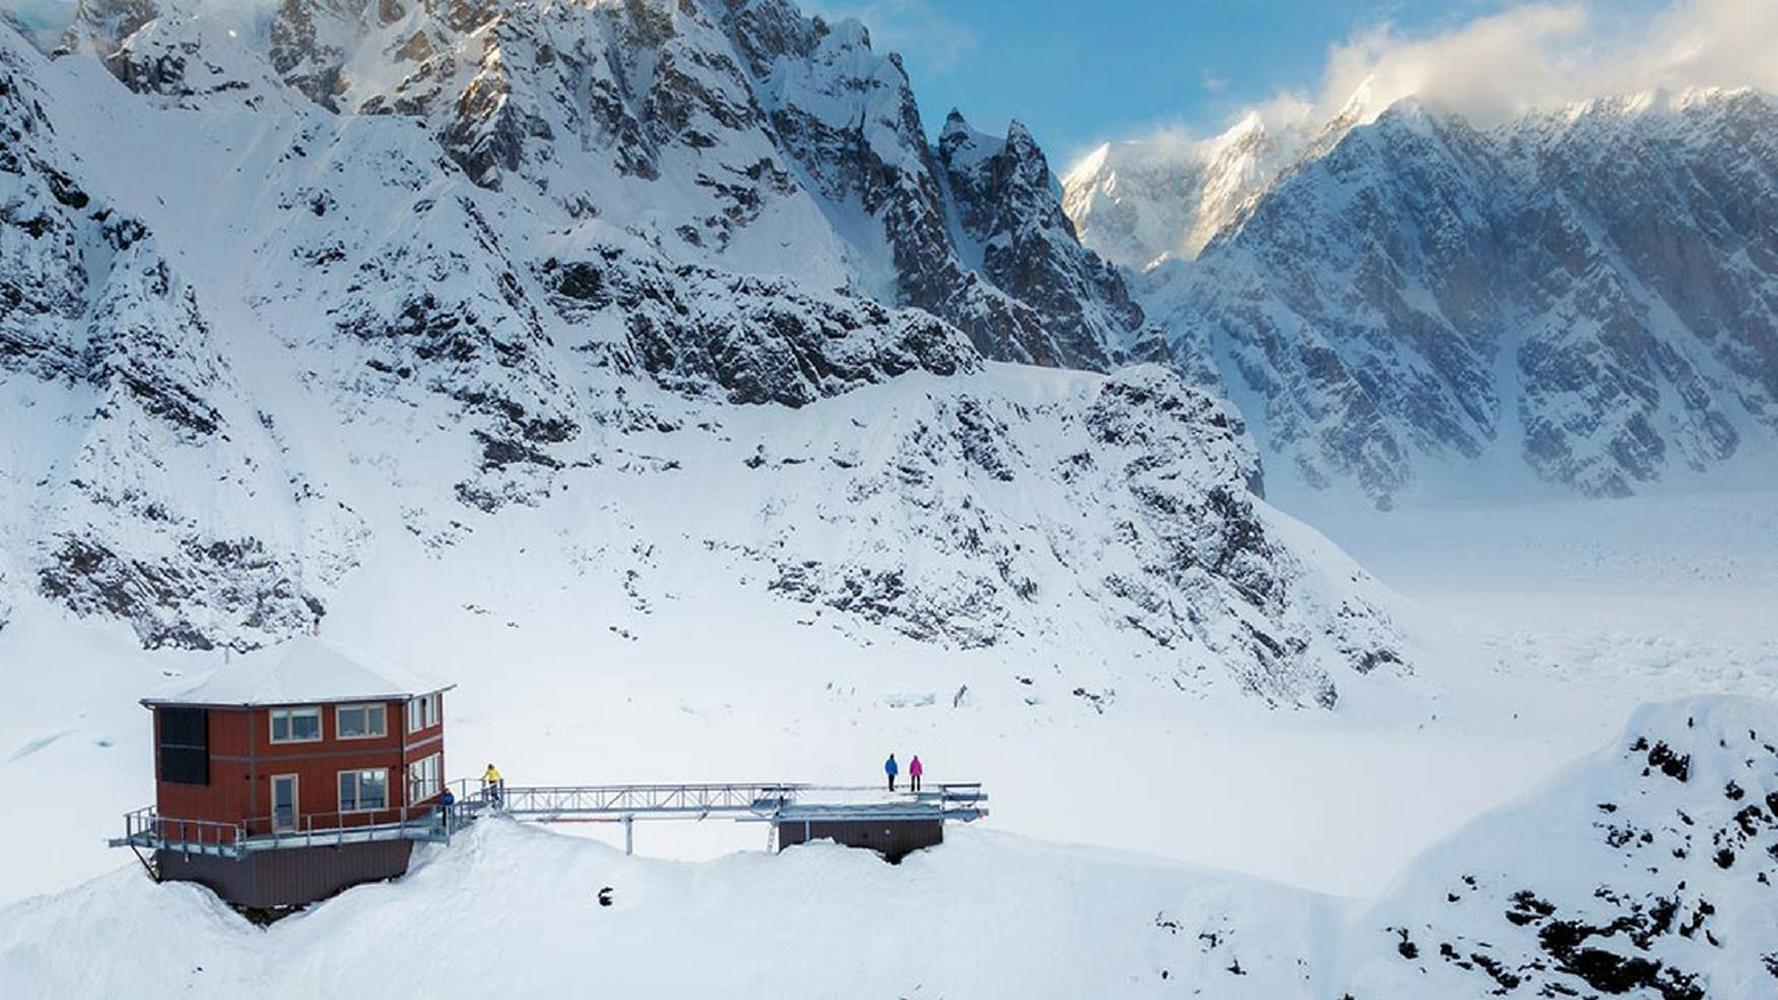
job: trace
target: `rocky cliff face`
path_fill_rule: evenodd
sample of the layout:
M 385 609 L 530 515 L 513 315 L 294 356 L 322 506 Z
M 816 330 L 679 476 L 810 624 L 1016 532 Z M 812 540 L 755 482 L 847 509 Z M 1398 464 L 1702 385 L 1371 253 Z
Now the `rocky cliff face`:
M 988 357 L 1066 367 L 1107 368 L 1143 320 L 1119 278 L 1080 246 L 1056 209 L 1057 192 L 1046 182 L 1019 209 L 1048 234 L 1018 273 L 981 267 L 946 223 L 955 214 L 905 74 L 895 56 L 876 55 L 862 26 L 806 17 L 783 0 L 738 0 L 508 3 L 283 0 L 264 26 L 235 7 L 198 0 L 86 0 L 70 37 L 71 47 L 98 54 L 129 87 L 183 107 L 257 107 L 298 97 L 335 113 L 418 115 L 473 181 L 492 190 L 521 184 L 575 218 L 600 217 L 619 227 L 647 231 L 672 260 L 857 290 L 888 304 L 921 307 L 963 329 Z
M 1484 128 L 1408 100 L 1366 124 L 1338 123 L 1229 217 L 1187 212 L 1192 220 L 1217 219 L 1217 234 L 1196 258 L 1155 269 L 1144 284 L 1150 313 L 1164 320 L 1179 368 L 1242 399 L 1276 471 L 1316 488 L 1351 483 L 1380 507 L 1427 488 L 1451 470 L 1482 459 L 1588 495 L 1623 496 L 1683 469 L 1709 470 L 1748 447 L 1763 451 L 1773 444 L 1778 366 L 1778 245 L 1769 207 L 1778 193 L 1778 106 L 1764 94 L 1709 92 L 1597 102 Z M 1069 203 L 1084 212 L 1101 199 L 1084 174 Z
M 761 453 L 755 468 L 826 462 L 845 470 L 840 483 L 798 495 L 771 515 L 775 533 L 764 549 L 774 567 L 772 590 L 862 616 L 917 638 L 973 649 L 1038 637 L 1063 649 L 1084 638 L 1072 611 L 1083 600 L 1114 626 L 1116 644 L 1162 658 L 1165 683 L 1192 690 L 1207 677 L 1231 669 L 1241 689 L 1273 705 L 1335 705 L 1341 674 L 1395 673 L 1404 667 L 1387 620 L 1367 603 L 1334 596 L 1340 588 L 1309 582 L 1321 572 L 1342 573 L 1323 554 L 1295 550 L 1254 498 L 1258 464 L 1239 421 L 1226 406 L 1186 386 L 1160 366 L 1141 366 L 1035 403 L 973 388 L 954 396 L 899 400 L 874 408 L 870 432 L 895 458 L 886 464 L 861 454 L 854 429 L 842 426 L 795 448 Z M 1116 688 L 1075 689 L 1077 698 L 1115 699 Z M 848 538 L 838 553 L 818 539 Z
M 0 137 L 0 369 L 15 418 L 7 437 L 16 461 L 0 490 L 8 515 L 4 537 L 14 568 L 13 586 L 34 589 L 78 612 L 131 621 L 146 644 L 206 644 L 214 634 L 267 637 L 305 628 L 325 611 L 315 592 L 335 582 L 351 561 L 344 544 L 356 530 L 356 517 L 292 470 L 282 469 L 274 430 L 250 403 L 191 282 L 141 219 L 89 189 L 82 163 L 63 148 L 49 98 L 33 77 L 39 60 L 12 36 L 0 50 Z M 180 484 L 193 476 L 207 480 L 216 508 L 198 509 L 187 503 Z M 290 518 L 260 518 L 247 511 L 257 497 L 278 497 Z M 303 521 L 316 525 L 325 540 L 302 538 Z
M 1035 139 L 1015 120 L 1002 141 L 971 130 L 960 114 L 952 111 L 936 148 L 943 180 L 961 230 L 958 242 L 977 271 L 1016 299 L 1033 306 L 1042 314 L 1054 357 L 1082 359 L 1097 368 L 1111 361 L 1105 346 L 1125 342 L 1143 325 L 1144 313 L 1130 298 L 1119 273 L 1092 253 L 1082 253 L 1073 226 L 1061 209 L 1059 188 Z
M 19 460 L 0 475 L 5 606 L 25 604 L 130 624 L 146 645 L 250 647 L 307 628 L 363 576 L 415 561 L 443 578 L 482 570 L 464 548 L 600 554 L 540 561 L 522 585 L 539 596 L 609 577 L 644 616 L 655 577 L 722 581 L 712 591 L 739 604 L 763 600 L 786 616 L 826 612 L 850 621 L 861 643 L 890 638 L 954 649 L 1068 647 L 1098 666 L 1067 688 L 1098 707 L 1136 686 L 1230 687 L 1278 705 L 1331 706 L 1351 678 L 1407 672 L 1376 583 L 1275 515 L 1258 498 L 1258 461 L 1230 410 L 1154 366 L 1114 377 L 985 363 L 976 335 L 927 310 L 885 305 L 867 294 L 833 226 L 839 205 L 767 110 L 797 107 L 790 61 L 768 71 L 757 53 L 809 45 L 814 67 L 829 57 L 900 78 L 864 48 L 857 29 L 770 18 L 778 4 L 528 6 L 508 12 L 285 5 L 261 37 L 239 21 L 151 19 L 112 43 L 82 37 L 54 64 L 6 34 L 2 98 L 9 103 L 0 202 L 0 401 L 27 418 L 7 436 Z M 915 202 L 882 193 L 930 183 L 941 245 L 985 294 L 1012 303 L 1010 284 L 1066 321 L 1033 329 L 1082 351 L 1136 316 L 1119 284 L 1078 250 L 1040 154 L 1018 133 L 973 160 L 960 148 L 909 155 L 890 188 L 877 189 L 885 220 Z M 430 54 L 400 78 L 365 73 L 366 49 L 298 40 L 382 37 L 418 24 Z M 1084 294 L 1105 295 L 1109 312 L 1049 292 L 1015 255 L 1039 258 Z M 834 162 L 824 184 L 889 183 L 880 167 Z M 637 90 L 662 59 L 705 83 Z M 587 518 L 581 497 L 627 497 L 628 511 Z M 288 58 L 262 58 L 259 43 L 281 38 Z M 753 172 L 725 169 L 748 141 Z M 888 235 L 873 266 L 894 273 Z M 112 23 L 96 3 L 81 25 Z M 616 106 L 591 98 L 606 79 Z

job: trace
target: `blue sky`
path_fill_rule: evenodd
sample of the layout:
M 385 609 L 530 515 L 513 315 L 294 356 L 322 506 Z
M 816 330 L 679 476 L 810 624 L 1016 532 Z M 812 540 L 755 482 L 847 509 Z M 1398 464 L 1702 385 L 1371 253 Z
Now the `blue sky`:
M 1059 166 L 1104 139 L 1130 137 L 1173 126 L 1197 134 L 1218 130 L 1245 108 L 1286 92 L 1312 96 L 1322 87 L 1331 49 L 1386 26 L 1395 39 L 1428 39 L 1459 31 L 1478 19 L 1524 10 L 1527 5 L 1498 0 L 955 0 L 805 0 L 806 8 L 858 17 L 871 28 L 876 49 L 901 51 L 930 129 L 955 105 L 978 127 L 996 130 L 1016 116 L 1031 128 Z M 1590 4 L 1556 4 L 1539 9 L 1580 12 L 1593 39 L 1647 16 L 1662 5 L 1654 0 L 1595 0 Z
M 1359 81 L 1369 80 L 1371 111 L 1412 93 L 1479 118 L 1608 94 L 1704 85 L 1751 86 L 1778 94 L 1778 65 L 1770 41 L 1778 36 L 1778 0 L 797 0 L 806 11 L 860 18 L 871 30 L 875 50 L 901 52 L 929 129 L 937 130 L 951 107 L 959 107 L 976 127 L 998 132 L 1015 116 L 1032 129 L 1059 171 L 1100 142 L 1163 133 L 1186 137 L 1212 135 L 1248 109 L 1328 114 L 1344 105 Z M 0 0 L 6 8 L 56 7 L 66 0 Z M 237 0 L 272 5 L 278 0 Z

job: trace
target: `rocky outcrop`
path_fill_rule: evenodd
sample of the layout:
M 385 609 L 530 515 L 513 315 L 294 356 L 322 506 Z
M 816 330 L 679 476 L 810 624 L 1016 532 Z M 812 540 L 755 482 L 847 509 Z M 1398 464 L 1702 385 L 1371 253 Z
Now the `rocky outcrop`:
M 982 275 L 1017 299 L 1033 305 L 1045 316 L 1046 326 L 1059 354 L 1102 368 L 1111 361 L 1105 345 L 1121 345 L 1143 326 L 1144 318 L 1115 269 L 1082 248 L 1060 204 L 1061 195 L 1044 156 L 1029 132 L 1015 120 L 1002 142 L 971 130 L 960 114 L 953 111 L 938 142 L 937 156 L 954 211 L 962 226 L 962 243 Z
M 582 348 L 622 373 L 648 373 L 667 389 L 744 404 L 802 405 L 913 371 L 946 375 L 978 370 L 981 359 L 952 327 L 921 311 L 886 309 L 873 302 L 836 295 L 812 295 L 786 282 L 734 276 L 689 267 L 669 268 L 655 260 L 632 258 L 606 247 L 588 260 L 544 260 L 537 271 L 560 318 L 572 324 L 595 323 L 601 316 L 620 316 L 625 335 L 620 344 L 585 344 Z
M 1409 983 L 1438 995 L 1621 995 L 1679 1000 L 1764 995 L 1778 980 L 1767 956 L 1775 949 L 1760 915 L 1768 911 L 1778 870 L 1778 721 L 1766 703 L 1729 699 L 1696 699 L 1641 709 L 1616 743 L 1512 810 L 1482 820 L 1415 865 L 1386 901 L 1367 915 L 1376 950 L 1394 954 L 1372 962 L 1373 982 Z
M 869 433 L 894 440 L 890 461 L 864 459 L 843 425 L 795 455 L 765 455 L 749 466 L 764 471 L 791 459 L 843 469 L 837 481 L 812 496 L 787 498 L 771 518 L 778 531 L 764 551 L 776 567 L 771 587 L 780 594 L 882 623 L 917 639 L 965 648 L 1045 641 L 1066 647 L 1081 624 L 1051 610 L 1083 598 L 1122 648 L 1157 654 L 1169 663 L 1167 684 L 1191 691 L 1231 676 L 1242 690 L 1273 705 L 1333 707 L 1342 680 L 1387 664 L 1391 673 L 1404 669 L 1402 650 L 1387 616 L 1349 580 L 1336 583 L 1278 539 L 1269 515 L 1256 500 L 1257 463 L 1238 418 L 1223 404 L 1187 387 L 1163 367 L 1134 367 L 1057 401 L 1030 406 L 984 392 L 898 400 L 871 413 Z M 810 541 L 829 538 L 846 539 L 839 553 Z M 1062 512 L 1091 509 L 1090 520 Z

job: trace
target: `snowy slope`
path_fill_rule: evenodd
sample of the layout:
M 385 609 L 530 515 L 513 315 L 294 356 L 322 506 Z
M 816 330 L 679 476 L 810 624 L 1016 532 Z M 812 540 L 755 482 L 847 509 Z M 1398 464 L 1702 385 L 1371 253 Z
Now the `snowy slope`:
M 639 574 L 649 552 L 671 545 L 673 561 L 773 595 L 785 618 L 810 604 L 946 649 L 1067 641 L 1106 674 L 1093 697 L 1106 698 L 1131 647 L 1160 657 L 1143 675 L 1176 690 L 1231 684 L 1272 704 L 1335 706 L 1342 679 L 1408 670 L 1380 588 L 1339 556 L 1274 525 L 1242 425 L 1221 405 L 1155 367 L 1102 376 L 991 366 L 944 321 L 845 293 L 664 258 L 651 239 L 562 213 L 558 202 L 476 184 L 415 120 L 262 101 L 255 108 L 155 109 L 76 56 L 48 63 L 14 39 L 4 54 L 19 150 L 5 260 L 19 302 L 3 315 L 8 398 L 41 414 L 45 433 L 10 437 L 19 457 L 5 480 L 9 603 L 27 594 L 83 615 L 126 620 L 147 646 L 246 647 L 300 631 L 326 616 L 350 573 L 440 560 L 478 534 L 526 549 L 544 532 L 576 535 L 587 562 L 543 567 L 524 585 L 540 594 L 577 586 L 588 573 Z M 575 521 L 575 497 L 586 491 L 677 515 L 623 525 Z M 1038 156 L 1022 181 L 1045 178 Z
M 1778 383 L 1778 243 L 1768 206 L 1778 201 L 1778 104 L 1760 92 L 1701 90 L 1597 100 L 1483 127 L 1410 97 L 1374 116 L 1330 121 L 1307 143 L 1299 136 L 1269 140 L 1255 121 L 1193 148 L 1108 147 L 1071 173 L 1066 204 L 1090 244 L 1133 266 L 1171 255 L 1140 281 L 1139 297 L 1166 334 L 1176 368 L 1236 400 L 1249 418 L 1279 488 L 1311 507 L 1327 503 L 1320 491 L 1352 492 L 1372 504 L 1495 494 L 1620 496 L 1674 482 L 1743 480 L 1772 463 Z
M 545 996 L 575 987 L 669 996 L 801 995 L 1363 997 L 1373 998 L 1608 995 L 1667 1000 L 1755 1000 L 1778 984 L 1778 933 L 1772 879 L 1778 875 L 1778 715 L 1769 703 L 1717 697 L 1642 709 L 1613 744 L 1506 808 L 1482 818 L 1429 853 L 1377 900 L 1343 900 L 1100 849 L 1056 847 L 987 830 L 955 829 L 946 844 L 889 867 L 865 853 L 817 844 L 775 856 L 747 852 L 696 866 L 628 858 L 605 846 L 491 820 L 447 847 L 426 849 L 419 869 L 394 884 L 361 887 L 260 932 L 190 885 L 154 886 L 132 869 L 0 910 L 0 977 L 31 995 L 114 996 L 144 982 L 198 997 L 271 991 L 290 997 L 331 995 L 342 980 L 373 988 L 424 977 L 433 996 Z M 596 902 L 609 887 L 614 906 Z

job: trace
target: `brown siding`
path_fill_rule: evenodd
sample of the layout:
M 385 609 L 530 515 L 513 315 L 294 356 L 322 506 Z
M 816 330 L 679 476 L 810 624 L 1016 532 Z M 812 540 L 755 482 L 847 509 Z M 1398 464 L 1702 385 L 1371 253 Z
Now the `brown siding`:
M 247 752 L 246 712 L 242 710 L 208 709 L 208 723 L 210 764 L 208 785 L 197 785 L 157 781 L 157 808 L 163 816 L 232 822 L 245 817 L 250 793 L 248 769 L 237 758 Z M 158 711 L 154 712 L 155 745 L 160 742 L 160 715 Z
M 385 701 L 387 723 L 385 736 L 366 739 L 339 739 L 336 704 L 321 704 L 321 739 L 310 743 L 270 743 L 270 708 L 209 708 L 210 780 L 206 786 L 157 781 L 157 808 L 163 817 L 247 824 L 249 836 L 270 832 L 272 776 L 297 774 L 299 822 L 317 829 L 391 822 L 404 818 L 407 763 L 443 750 L 443 721 L 410 735 L 406 731 L 406 700 Z M 385 768 L 389 771 L 388 809 L 370 813 L 338 814 L 338 774 L 343 770 Z M 159 711 L 155 711 L 155 744 L 159 746 Z
M 912 851 L 940 844 L 943 840 L 943 820 L 804 821 L 800 820 L 787 820 L 777 823 L 779 849 L 812 841 L 830 840 L 845 846 L 875 850 L 892 863 L 897 863 Z
M 395 877 L 406 873 L 412 846 L 410 841 L 396 840 L 326 847 L 257 851 L 240 860 L 201 856 L 186 856 L 174 851 L 157 851 L 156 865 L 162 880 L 195 882 L 209 887 L 223 899 L 239 906 L 261 908 L 302 905 L 329 897 L 353 885 Z

